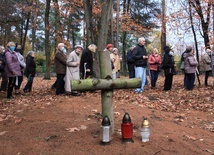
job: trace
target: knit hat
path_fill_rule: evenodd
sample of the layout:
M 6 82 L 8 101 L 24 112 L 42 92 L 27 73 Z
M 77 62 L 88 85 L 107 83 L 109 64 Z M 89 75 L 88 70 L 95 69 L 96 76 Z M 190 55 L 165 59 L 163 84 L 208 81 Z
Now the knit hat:
M 84 49 L 82 45 L 75 45 L 75 50 L 77 48 L 81 48 L 83 50 Z
M 112 45 L 114 44 L 107 44 L 106 49 L 108 49 L 114 46 Z

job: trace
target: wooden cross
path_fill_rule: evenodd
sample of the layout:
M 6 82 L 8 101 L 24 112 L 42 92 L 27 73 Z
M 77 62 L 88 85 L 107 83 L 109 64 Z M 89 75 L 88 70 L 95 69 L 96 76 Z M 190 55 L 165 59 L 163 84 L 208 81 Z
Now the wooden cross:
M 140 78 L 126 79 L 117 79 L 113 80 L 112 77 L 112 73 L 110 55 L 107 51 L 103 51 L 101 52 L 100 53 L 100 61 L 101 75 L 101 79 L 90 79 L 78 80 L 74 80 L 71 82 L 71 86 L 72 90 L 77 91 L 84 91 L 97 90 L 101 90 L 101 94 L 102 112 L 102 116 L 108 116 L 111 122 L 111 127 L 112 135 L 114 132 L 114 124 L 113 97 L 113 90 L 116 89 L 126 89 L 137 88 L 141 87 L 141 80 Z

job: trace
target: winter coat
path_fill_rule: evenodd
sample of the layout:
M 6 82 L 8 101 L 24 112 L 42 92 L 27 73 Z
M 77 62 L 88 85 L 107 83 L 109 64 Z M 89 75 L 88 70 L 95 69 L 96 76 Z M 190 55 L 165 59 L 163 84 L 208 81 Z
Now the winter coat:
M 120 58 L 118 54 L 111 53 L 110 56 L 110 57 L 113 61 L 114 69 L 112 69 L 116 72 L 120 71 Z
M 6 63 L 5 70 L 7 77 L 12 77 L 21 76 L 21 70 L 17 55 L 16 54 L 15 52 L 10 50 L 11 49 L 6 49 L 5 52 Z
M 143 59 L 143 56 L 147 56 L 147 52 L 144 46 L 142 46 L 138 44 L 138 46 L 137 44 L 133 51 L 132 56 L 135 61 L 135 66 L 138 67 L 147 67 L 147 59 Z
M 173 56 L 169 55 L 169 52 L 171 51 L 165 51 L 165 52 L 162 63 L 162 67 L 164 70 L 164 72 L 165 76 L 171 74 L 175 74 L 176 71 L 175 70 L 174 64 L 175 66 L 175 64 Z
M 156 54 L 157 55 L 151 54 L 148 59 L 149 67 L 150 71 L 151 70 L 157 71 L 158 69 L 158 65 L 160 65 L 162 61 L 160 55 Z
M 128 70 L 130 71 L 134 71 L 135 67 L 135 59 L 133 59 L 132 54 L 133 51 L 129 50 L 127 53 L 127 57 L 126 55 L 127 60 Z
M 22 69 L 26 68 L 26 64 L 24 60 L 24 57 L 20 54 L 22 53 L 16 52 L 16 54 L 18 58 L 18 60 L 20 64 L 21 69 Z
M 3 51 L 1 54 L 0 52 L 0 72 L 4 72 L 5 70 L 6 61 L 5 56 Z
M 55 55 L 54 60 L 54 67 L 56 74 L 65 74 L 66 72 L 66 64 L 67 58 L 65 54 L 64 55 L 63 51 L 58 50 Z
M 30 77 L 35 77 L 36 71 L 36 64 L 34 58 L 35 57 L 32 57 L 29 53 L 26 58 L 26 69 L 25 67 L 24 75 L 27 77 L 32 76 Z
M 80 63 L 80 56 L 74 51 L 73 51 L 69 54 L 66 64 L 67 64 L 66 69 L 66 74 L 64 79 L 65 81 L 65 91 L 67 92 L 71 92 L 71 80 L 79 80 L 80 78 L 80 67 L 78 63 Z
M 194 55 L 192 54 L 194 53 L 185 53 L 184 55 L 185 69 L 185 73 L 188 73 L 186 74 L 191 73 L 195 73 L 197 68 L 198 63 Z
M 211 53 L 207 52 L 203 54 L 202 59 L 203 66 L 205 71 L 211 71 L 212 70 L 211 65 L 211 55 L 210 57 Z
M 93 74 L 93 59 L 92 52 L 87 48 L 83 50 L 80 63 L 80 72 L 84 74 L 85 70 L 84 69 L 84 65 L 86 62 L 86 69 L 91 69 L 89 70 L 91 71 L 86 74 L 91 75 Z

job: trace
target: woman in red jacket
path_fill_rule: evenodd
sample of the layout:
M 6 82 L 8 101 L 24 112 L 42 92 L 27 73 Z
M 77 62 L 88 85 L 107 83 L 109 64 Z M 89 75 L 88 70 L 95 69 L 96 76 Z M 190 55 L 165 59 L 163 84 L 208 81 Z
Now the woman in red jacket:
M 159 54 L 158 55 L 158 51 L 157 48 L 154 48 L 148 59 L 149 66 L 151 79 L 151 87 L 152 89 L 156 89 L 156 83 L 158 78 L 159 72 L 158 67 L 161 63 L 161 58 Z

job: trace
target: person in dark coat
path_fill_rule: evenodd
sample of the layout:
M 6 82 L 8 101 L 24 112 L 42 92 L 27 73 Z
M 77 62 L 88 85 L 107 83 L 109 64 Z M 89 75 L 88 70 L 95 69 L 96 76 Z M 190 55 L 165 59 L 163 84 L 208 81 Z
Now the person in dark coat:
M 171 50 L 169 46 L 165 46 L 164 49 L 164 53 L 165 51 L 162 63 L 163 68 L 165 77 L 164 86 L 164 91 L 166 91 L 171 90 L 172 86 L 173 76 L 175 73 L 175 68 L 174 66 L 175 64 L 173 56 L 173 52 Z
M 138 40 L 138 44 L 136 46 L 133 51 L 132 56 L 135 61 L 135 77 L 137 78 L 141 78 L 141 87 L 134 90 L 136 91 L 134 92 L 141 93 L 143 92 L 146 81 L 146 71 L 148 56 L 147 52 L 144 46 L 145 44 L 145 39 L 144 37 L 140 37 Z
M 67 58 L 65 52 L 66 54 L 66 50 L 64 46 L 65 46 L 64 43 L 59 43 L 58 45 L 58 49 L 56 53 L 55 52 L 54 61 L 54 68 L 57 75 L 56 88 L 56 95 L 63 95 L 65 93 L 64 84 L 65 84 L 64 79 L 66 72 L 66 64 Z
M 9 42 L 7 45 L 7 49 L 5 51 L 6 64 L 5 69 L 6 74 L 9 79 L 7 91 L 7 98 L 9 99 L 13 99 L 14 97 L 12 96 L 12 92 L 14 87 L 18 82 L 15 77 L 17 76 L 21 76 L 21 70 L 17 55 L 16 54 L 14 50 L 15 50 L 15 43 L 13 42 Z
M 86 49 L 83 50 L 80 63 L 80 68 L 81 78 L 84 79 L 92 77 L 93 73 L 93 61 L 94 61 L 93 57 L 93 53 L 95 53 L 97 48 L 97 46 L 93 44 L 89 45 Z
M 33 52 L 35 51 L 29 51 L 27 56 L 26 59 L 26 68 L 24 74 L 27 78 L 28 78 L 27 83 L 24 88 L 23 90 L 26 94 L 26 92 L 31 92 L 32 90 L 33 81 L 36 73 L 36 64 L 34 60 L 35 53 Z
M 2 79 L 1 84 L 0 91 L 6 91 L 8 82 L 8 80 L 5 70 L 6 61 L 5 56 L 4 47 L 2 46 L 0 46 L 0 66 L 1 64 L 0 71 L 1 77 Z
M 136 46 L 132 46 L 128 52 L 127 53 L 127 57 L 126 55 L 128 68 L 129 74 L 129 78 L 135 78 L 135 61 L 132 56 L 132 53 L 135 47 Z

